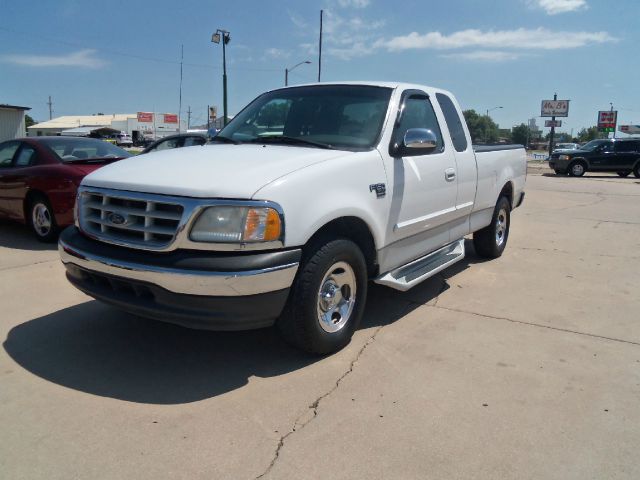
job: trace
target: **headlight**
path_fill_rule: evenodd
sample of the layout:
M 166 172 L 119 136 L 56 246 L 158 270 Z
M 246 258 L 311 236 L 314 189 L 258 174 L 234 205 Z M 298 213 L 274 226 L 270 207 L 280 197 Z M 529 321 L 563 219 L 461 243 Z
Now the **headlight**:
M 559 160 L 569 160 L 571 157 L 568 155 L 560 155 L 559 158 Z
M 190 232 L 190 240 L 199 242 L 228 243 L 262 242 L 280 240 L 282 232 L 282 227 L 280 215 L 274 208 L 265 207 L 216 206 L 205 208 L 198 217 Z

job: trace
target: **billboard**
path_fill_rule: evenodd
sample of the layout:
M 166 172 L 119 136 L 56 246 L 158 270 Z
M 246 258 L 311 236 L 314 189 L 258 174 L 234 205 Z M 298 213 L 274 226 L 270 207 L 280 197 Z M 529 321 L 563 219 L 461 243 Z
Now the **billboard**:
M 640 125 L 620 125 L 619 127 L 619 131 L 627 134 L 634 135 L 640 134 Z
M 562 120 L 546 120 L 545 123 L 545 127 L 555 127 L 557 128 L 562 126 Z
M 164 122 L 165 123 L 178 123 L 178 116 L 175 114 L 163 114 Z
M 145 123 L 149 122 L 153 122 L 153 113 L 149 112 L 137 112 L 137 121 Z
M 541 117 L 568 117 L 569 105 L 569 100 L 543 100 L 541 106 Z

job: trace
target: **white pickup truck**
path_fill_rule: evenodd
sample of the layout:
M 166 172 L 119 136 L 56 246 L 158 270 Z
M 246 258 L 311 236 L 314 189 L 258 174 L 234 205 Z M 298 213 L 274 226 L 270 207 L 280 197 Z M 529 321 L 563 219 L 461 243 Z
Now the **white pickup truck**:
M 77 195 L 76 224 L 62 232 L 58 248 L 70 282 L 89 296 L 141 316 L 202 329 L 250 329 L 276 324 L 288 341 L 307 351 L 323 354 L 337 351 L 349 342 L 363 315 L 369 280 L 404 291 L 465 257 L 464 237 L 472 233 L 476 253 L 486 257 L 500 257 L 509 236 L 510 212 L 523 202 L 526 176 L 526 155 L 520 146 L 473 147 L 460 107 L 450 92 L 425 86 L 399 83 L 351 82 L 290 87 L 263 93 L 238 114 L 210 145 L 158 152 L 114 163 L 85 177 Z

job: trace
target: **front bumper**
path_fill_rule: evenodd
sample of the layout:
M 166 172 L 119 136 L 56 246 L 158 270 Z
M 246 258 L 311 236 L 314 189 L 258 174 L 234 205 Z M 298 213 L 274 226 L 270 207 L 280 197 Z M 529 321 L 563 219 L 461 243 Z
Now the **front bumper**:
M 142 316 L 175 323 L 194 328 L 226 330 L 257 328 L 272 324 L 282 311 L 299 265 L 301 254 L 300 249 L 255 253 L 219 252 L 182 250 L 166 253 L 153 253 L 109 245 L 85 237 L 74 227 L 69 227 L 60 235 L 59 252 L 70 282 L 79 289 L 97 299 Z

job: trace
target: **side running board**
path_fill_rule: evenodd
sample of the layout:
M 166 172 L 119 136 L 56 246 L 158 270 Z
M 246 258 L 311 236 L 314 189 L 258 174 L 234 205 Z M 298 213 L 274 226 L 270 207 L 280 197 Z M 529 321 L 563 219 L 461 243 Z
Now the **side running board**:
M 451 265 L 463 259 L 465 255 L 464 239 L 460 239 L 427 255 L 389 272 L 375 279 L 375 283 L 385 285 L 398 290 L 405 291 L 425 280 Z

